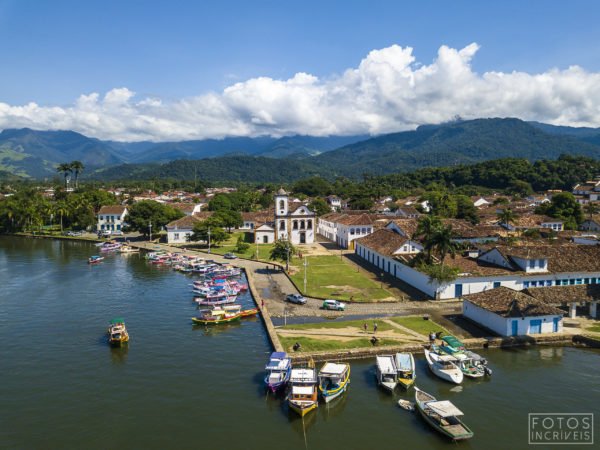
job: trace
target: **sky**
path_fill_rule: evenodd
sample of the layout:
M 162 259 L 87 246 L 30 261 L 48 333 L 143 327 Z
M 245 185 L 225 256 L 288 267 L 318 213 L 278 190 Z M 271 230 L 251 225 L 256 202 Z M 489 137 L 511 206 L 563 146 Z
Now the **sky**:
M 127 141 L 161 141 L 241 136 L 306 134 L 319 135 L 379 134 L 412 129 L 421 124 L 443 122 L 453 118 L 512 117 L 564 125 L 600 127 L 600 3 L 589 1 L 390 1 L 221 1 L 215 2 L 107 0 L 95 1 L 0 0 L 0 128 L 71 129 L 97 138 Z

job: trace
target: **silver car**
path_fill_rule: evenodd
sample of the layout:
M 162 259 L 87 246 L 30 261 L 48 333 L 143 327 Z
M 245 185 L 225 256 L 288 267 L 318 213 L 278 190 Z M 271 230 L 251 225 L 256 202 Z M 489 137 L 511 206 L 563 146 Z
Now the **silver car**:
M 290 294 L 288 295 L 287 295 L 286 299 L 288 302 L 302 305 L 306 304 L 307 301 L 302 295 L 298 294 Z

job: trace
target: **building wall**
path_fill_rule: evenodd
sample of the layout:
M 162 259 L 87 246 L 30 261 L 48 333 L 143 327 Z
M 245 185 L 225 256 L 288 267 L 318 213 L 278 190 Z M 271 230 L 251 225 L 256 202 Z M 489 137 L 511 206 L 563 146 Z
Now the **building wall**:
M 106 230 L 116 231 L 117 230 L 121 230 L 125 224 L 124 219 L 127 213 L 127 209 L 121 215 L 115 214 L 106 214 L 98 215 L 97 224 L 97 231 Z
M 186 229 L 179 229 L 177 230 L 167 230 L 167 241 L 169 244 L 174 243 L 185 243 L 189 242 L 189 237 L 193 234 L 192 230 Z
M 274 232 L 272 231 L 265 231 L 255 230 L 255 243 L 260 243 L 258 244 L 267 243 L 274 243 Z M 268 238 L 267 239 L 266 242 L 264 241 L 264 237 Z

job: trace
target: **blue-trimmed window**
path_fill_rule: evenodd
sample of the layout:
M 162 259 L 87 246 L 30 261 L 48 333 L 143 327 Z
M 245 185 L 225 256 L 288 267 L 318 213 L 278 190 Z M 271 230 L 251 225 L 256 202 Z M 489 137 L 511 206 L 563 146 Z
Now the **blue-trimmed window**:
M 524 281 L 523 283 L 523 287 L 526 288 L 528 288 L 530 286 L 530 282 L 528 281 Z

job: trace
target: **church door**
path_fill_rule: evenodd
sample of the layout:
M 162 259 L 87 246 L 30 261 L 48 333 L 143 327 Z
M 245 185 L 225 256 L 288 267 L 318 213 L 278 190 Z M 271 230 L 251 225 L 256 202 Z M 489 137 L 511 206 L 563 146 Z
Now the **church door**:
M 305 232 L 300 232 L 300 244 L 306 244 L 306 236 Z

